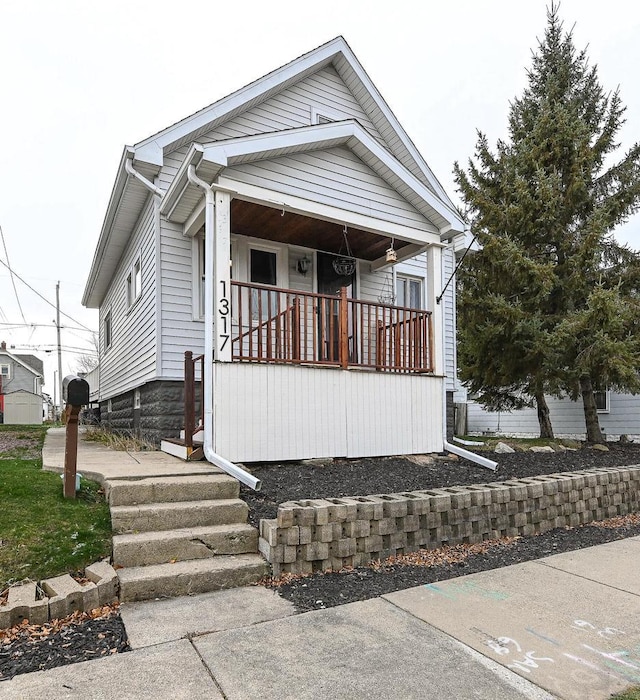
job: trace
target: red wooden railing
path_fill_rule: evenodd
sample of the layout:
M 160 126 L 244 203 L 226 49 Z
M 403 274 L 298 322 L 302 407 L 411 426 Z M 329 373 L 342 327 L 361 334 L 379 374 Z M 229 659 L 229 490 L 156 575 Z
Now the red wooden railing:
M 199 418 L 198 425 L 204 425 L 204 383 L 203 379 L 204 371 L 204 355 L 193 356 L 192 351 L 185 351 L 185 376 L 184 401 L 185 445 L 189 448 L 193 448 L 193 438 L 196 428 L 196 379 L 199 378 Z
M 236 361 L 308 364 L 369 368 L 381 371 L 425 373 L 433 372 L 433 339 L 431 313 L 427 311 L 347 298 L 346 287 L 337 295 L 319 294 L 232 281 L 232 304 L 233 326 L 232 359 Z

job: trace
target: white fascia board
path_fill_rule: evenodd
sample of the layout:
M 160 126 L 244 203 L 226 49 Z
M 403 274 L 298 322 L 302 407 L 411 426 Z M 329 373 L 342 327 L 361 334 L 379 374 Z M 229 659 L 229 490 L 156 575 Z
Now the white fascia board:
M 376 218 L 370 215 L 366 215 L 295 196 L 278 192 L 232 179 L 221 175 L 217 181 L 221 186 L 234 190 L 238 199 L 279 209 L 292 213 L 335 223 L 342 226 L 346 224 L 349 228 L 357 228 L 363 231 L 420 245 L 440 245 L 439 234 L 417 229 Z
M 165 193 L 160 206 L 160 213 L 170 220 L 173 213 L 184 193 L 186 189 L 190 184 L 188 178 L 188 169 L 192 164 L 197 168 L 203 157 L 204 147 L 197 143 L 193 143 L 186 155 L 171 184 Z
M 342 37 L 338 37 L 283 66 L 203 109 L 137 144 L 136 148 L 144 149 L 152 143 L 162 149 L 219 119 L 275 88 L 279 87 L 303 73 L 331 62 L 334 56 L 348 48 Z

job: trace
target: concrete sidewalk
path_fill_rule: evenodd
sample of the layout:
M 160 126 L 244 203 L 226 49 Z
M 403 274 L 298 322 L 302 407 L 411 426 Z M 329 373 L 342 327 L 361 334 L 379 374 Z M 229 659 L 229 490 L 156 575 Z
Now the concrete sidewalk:
M 134 651 L 125 654 L 18 677 L 0 684 L 0 699 L 13 700 L 45 695 L 49 698 L 226 698 L 230 700 L 340 698 L 456 699 L 563 698 L 569 700 L 602 700 L 632 684 L 640 684 L 640 537 L 625 540 L 386 595 L 382 598 L 296 615 L 291 605 L 272 591 L 255 586 L 192 597 L 122 605 L 122 614 Z
M 260 587 L 247 587 L 185 598 L 123 604 L 121 610 L 133 652 L 22 676 L 0 683 L 0 699 L 13 700 L 44 696 L 50 699 L 206 698 L 303 700 L 316 698 L 402 700 L 422 698 L 504 700 L 516 698 L 583 700 L 602 700 L 632 684 L 640 684 L 640 537 L 621 541 L 398 592 L 367 601 L 301 614 L 274 592 Z M 127 455 L 82 442 L 79 470 L 93 469 L 100 474 L 124 474 Z M 137 460 L 133 470 L 153 469 L 184 470 L 184 463 L 169 457 L 156 463 L 150 452 L 145 459 Z M 47 466 L 55 468 L 56 452 L 48 438 Z

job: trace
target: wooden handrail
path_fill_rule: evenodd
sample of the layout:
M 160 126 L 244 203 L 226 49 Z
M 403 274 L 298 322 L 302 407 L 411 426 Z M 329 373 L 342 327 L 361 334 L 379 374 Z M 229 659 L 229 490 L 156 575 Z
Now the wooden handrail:
M 348 298 L 346 288 L 342 288 L 338 296 L 243 282 L 232 281 L 233 297 L 231 307 L 235 308 L 232 356 L 233 361 L 274 362 L 338 366 L 344 369 L 356 367 L 386 371 L 428 373 L 433 371 L 432 315 L 430 311 L 369 301 Z M 246 318 L 248 308 L 250 318 Z

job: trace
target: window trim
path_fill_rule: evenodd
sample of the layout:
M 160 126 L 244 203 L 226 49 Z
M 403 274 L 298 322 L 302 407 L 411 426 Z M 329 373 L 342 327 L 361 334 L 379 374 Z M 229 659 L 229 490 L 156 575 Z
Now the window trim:
M 134 258 L 128 272 L 126 279 L 126 300 L 128 309 L 132 308 L 142 296 L 142 256 L 140 251 Z
M 412 281 L 419 285 L 419 306 L 414 308 L 418 310 L 425 310 L 426 306 L 425 301 L 425 278 L 414 275 L 402 273 L 396 273 L 396 287 L 394 290 L 394 303 L 399 306 L 401 306 L 398 301 L 398 283 L 402 281 L 408 287 L 405 287 L 405 301 L 407 297 L 407 291 L 409 291 L 409 302 L 410 300 L 410 285 Z M 412 308 L 409 303 L 405 308 Z
M 11 363 L 0 363 L 0 375 L 2 376 L 3 380 L 11 381 Z M 7 373 L 5 374 L 2 373 L 2 368 L 3 368 L 6 367 L 7 369 Z
M 112 308 L 108 307 L 106 311 L 104 316 L 102 325 L 103 329 L 103 344 L 105 353 L 112 347 L 113 343 L 113 325 Z
M 349 117 L 321 106 L 310 105 L 310 121 L 311 125 L 317 125 L 325 123 L 329 123 L 343 121 Z M 328 120 L 328 122 L 322 122 L 318 120 L 321 118 Z
M 606 389 L 598 391 L 594 390 L 594 402 L 596 397 L 596 394 L 600 394 L 604 395 L 604 404 L 605 404 L 603 408 L 599 408 L 596 401 L 596 409 L 598 414 L 609 414 L 611 410 L 611 405 L 610 398 L 611 392 L 608 388 Z

